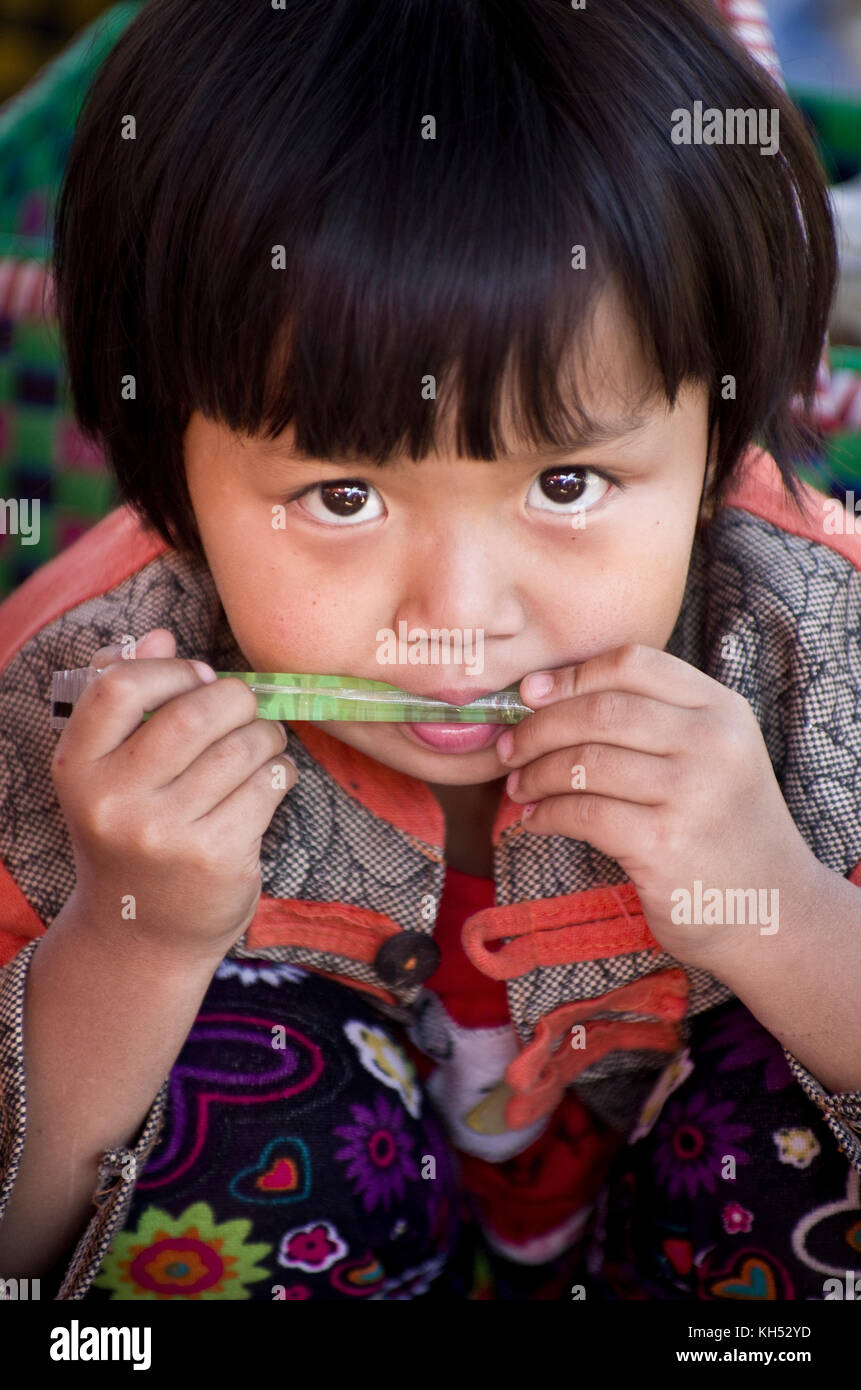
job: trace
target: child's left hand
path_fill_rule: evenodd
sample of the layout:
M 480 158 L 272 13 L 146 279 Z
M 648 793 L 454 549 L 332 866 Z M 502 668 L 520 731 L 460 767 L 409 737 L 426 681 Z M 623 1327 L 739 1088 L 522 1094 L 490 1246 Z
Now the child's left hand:
M 553 690 L 538 699 L 529 694 L 529 676 L 520 685 L 521 697 L 536 711 L 510 730 L 512 753 L 505 758 L 498 739 L 496 749 L 505 766 L 520 770 L 507 791 L 513 801 L 536 804 L 523 827 L 542 835 L 559 834 L 587 842 L 619 863 L 635 886 L 650 930 L 665 949 L 682 962 L 706 967 L 724 950 L 759 932 L 759 925 L 681 924 L 672 920 L 674 890 L 685 889 L 693 896 L 696 878 L 709 890 L 747 889 L 765 889 L 769 906 L 776 888 L 779 913 L 799 912 L 823 868 L 801 835 L 784 800 L 753 710 L 744 698 L 670 653 L 642 645 L 626 645 L 553 673 Z

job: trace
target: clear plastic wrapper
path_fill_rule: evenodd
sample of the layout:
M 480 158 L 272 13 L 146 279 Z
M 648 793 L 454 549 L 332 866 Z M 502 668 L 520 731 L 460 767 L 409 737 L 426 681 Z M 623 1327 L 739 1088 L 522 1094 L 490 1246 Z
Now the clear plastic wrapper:
M 248 684 L 256 696 L 259 716 L 284 721 L 308 721 L 516 723 L 533 711 L 521 701 L 517 684 L 484 696 L 466 705 L 458 706 L 410 693 L 390 684 L 359 677 L 294 673 L 273 673 L 217 671 L 217 679 L 239 678 Z M 107 668 L 88 667 L 54 672 L 51 696 L 51 727 L 58 730 L 64 727 L 77 700 L 87 685 Z

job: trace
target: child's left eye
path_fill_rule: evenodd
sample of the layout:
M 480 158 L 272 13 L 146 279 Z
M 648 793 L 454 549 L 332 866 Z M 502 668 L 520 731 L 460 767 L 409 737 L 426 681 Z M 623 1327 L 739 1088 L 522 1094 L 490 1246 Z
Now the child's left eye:
M 383 514 L 382 500 L 374 487 L 359 479 L 344 479 L 339 481 L 315 484 L 292 500 L 300 501 L 301 508 L 316 520 L 328 525 L 347 526 L 375 519 Z M 379 510 L 367 509 L 366 503 L 371 494 L 378 500 Z M 320 505 L 309 506 L 312 502 Z
M 527 496 L 527 502 L 541 510 L 569 515 L 578 511 L 589 510 L 606 495 L 613 482 L 610 478 L 588 468 L 567 466 L 546 470 L 534 481 Z M 548 502 L 559 504 L 554 506 L 547 505 Z

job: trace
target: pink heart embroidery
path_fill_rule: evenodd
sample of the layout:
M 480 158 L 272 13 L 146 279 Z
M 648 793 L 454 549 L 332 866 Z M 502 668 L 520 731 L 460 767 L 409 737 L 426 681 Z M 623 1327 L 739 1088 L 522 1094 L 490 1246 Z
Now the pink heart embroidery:
M 262 1189 L 284 1191 L 294 1189 L 297 1185 L 297 1174 L 296 1165 L 290 1160 L 283 1157 L 275 1161 L 274 1166 L 257 1179 L 256 1185 Z

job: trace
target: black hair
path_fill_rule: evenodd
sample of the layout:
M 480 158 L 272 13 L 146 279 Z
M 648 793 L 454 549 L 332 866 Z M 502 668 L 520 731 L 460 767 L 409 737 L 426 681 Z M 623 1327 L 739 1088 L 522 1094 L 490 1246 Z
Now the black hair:
M 795 395 L 810 409 L 837 273 L 837 250 L 826 175 L 801 114 L 739 42 L 712 0 L 601 0 L 578 10 L 565 0 L 283 0 L 150 0 L 119 38 L 91 85 L 75 133 L 56 208 L 53 270 L 72 398 L 80 426 L 103 450 L 126 501 L 173 546 L 202 553 L 184 474 L 182 435 L 194 409 L 242 434 L 274 438 L 293 421 L 297 449 L 312 458 L 385 462 L 401 454 L 423 459 L 436 445 L 444 401 L 452 404 L 459 455 L 499 458 L 504 389 L 524 438 L 535 445 L 571 445 L 588 418 L 569 369 L 572 348 L 581 349 L 599 291 L 617 284 L 658 387 L 671 405 L 687 380 L 706 385 L 720 440 L 708 502 L 717 509 L 749 444 L 757 441 L 774 456 L 790 497 L 801 497 L 794 469 L 815 438 L 792 407 Z M 779 151 L 764 155 L 756 143 L 677 144 L 670 138 L 674 112 L 705 108 L 778 110 Z M 585 247 L 586 269 L 572 268 L 575 245 Z M 137 396 L 125 400 L 121 380 L 134 376 Z M 721 382 L 735 377 L 736 399 L 724 399 Z M 435 377 L 436 400 L 422 386 Z

